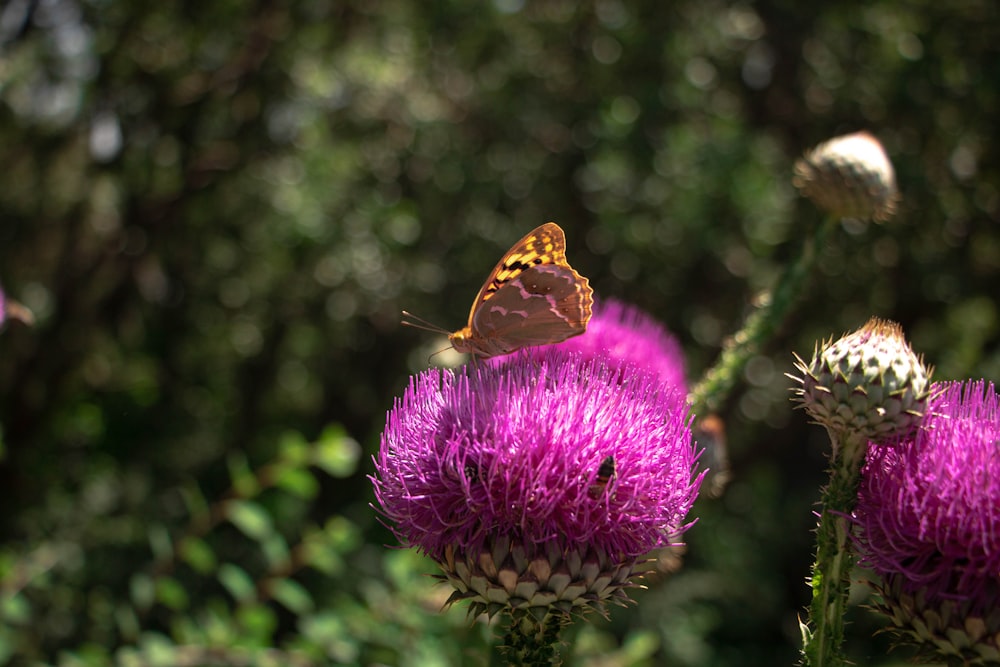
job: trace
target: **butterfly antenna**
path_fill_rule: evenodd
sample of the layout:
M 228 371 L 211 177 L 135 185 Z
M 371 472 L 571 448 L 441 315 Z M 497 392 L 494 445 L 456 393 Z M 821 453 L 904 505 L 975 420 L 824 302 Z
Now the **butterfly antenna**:
M 446 351 L 452 348 L 450 345 L 436 351 L 428 356 L 427 362 L 429 365 L 433 357 Z
M 403 318 L 401 322 L 402 325 L 445 335 L 449 335 L 451 332 L 431 323 L 426 320 L 404 310 L 402 312 Z

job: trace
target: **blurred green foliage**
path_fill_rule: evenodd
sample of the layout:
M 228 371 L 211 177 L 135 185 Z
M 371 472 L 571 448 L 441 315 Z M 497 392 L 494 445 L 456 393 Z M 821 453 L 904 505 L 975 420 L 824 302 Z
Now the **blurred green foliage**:
M 894 160 L 904 201 L 896 220 L 881 226 L 846 224 L 822 250 L 821 273 L 775 341 L 747 367 L 746 381 L 725 407 L 735 480 L 721 500 L 700 500 L 682 570 L 636 594 L 639 604 L 573 630 L 570 665 L 770 665 L 795 663 L 798 616 L 806 604 L 813 508 L 823 476 L 823 438 L 787 402 L 792 350 L 808 354 L 816 340 L 857 327 L 873 314 L 898 320 L 941 378 L 1000 377 L 1000 324 L 996 299 L 1000 270 L 1000 148 L 995 128 L 1000 92 L 1000 5 L 987 1 L 839 4 L 494 0 L 488 4 L 345 0 L 147 3 L 126 0 L 8 0 L 0 11 L 0 281 L 39 316 L 34 330 L 12 325 L 0 337 L 0 486 L 4 491 L 0 561 L 0 661 L 55 665 L 486 664 L 494 629 L 466 622 L 461 609 L 437 613 L 448 593 L 426 576 L 435 566 L 411 552 L 388 549 L 393 537 L 376 521 L 367 475 L 390 402 L 442 341 L 398 325 L 403 307 L 450 329 L 460 326 L 482 278 L 511 241 L 546 219 L 558 221 L 568 232 L 571 260 L 604 297 L 616 296 L 651 311 L 679 335 L 695 379 L 820 217 L 789 185 L 797 154 L 836 134 L 867 128 L 881 139 Z M 871 636 L 880 620 L 860 607 L 849 625 L 851 656 L 862 665 L 895 665 L 908 655 Z

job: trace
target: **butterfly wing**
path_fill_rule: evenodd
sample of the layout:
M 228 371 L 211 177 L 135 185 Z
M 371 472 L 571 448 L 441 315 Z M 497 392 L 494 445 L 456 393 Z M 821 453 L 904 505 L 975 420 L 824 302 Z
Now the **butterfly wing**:
M 511 248 L 494 268 L 474 300 L 466 327 L 450 335 L 449 340 L 457 351 L 471 353 L 484 358 L 505 354 L 524 347 L 554 343 L 584 332 L 591 315 L 592 293 L 588 280 L 571 268 L 565 254 L 566 244 L 564 232 L 556 223 L 548 222 L 527 234 Z
M 528 233 L 510 248 L 494 268 L 476 296 L 469 313 L 468 324 L 471 328 L 477 310 L 484 302 L 490 299 L 506 284 L 530 267 L 551 264 L 568 265 L 566 258 L 566 241 L 564 231 L 555 222 L 547 222 Z
M 590 282 L 565 263 L 561 264 L 541 264 L 528 267 L 504 283 L 474 310 L 470 326 L 479 356 L 493 356 L 509 353 L 524 347 L 556 343 L 585 332 L 591 315 L 593 300 Z

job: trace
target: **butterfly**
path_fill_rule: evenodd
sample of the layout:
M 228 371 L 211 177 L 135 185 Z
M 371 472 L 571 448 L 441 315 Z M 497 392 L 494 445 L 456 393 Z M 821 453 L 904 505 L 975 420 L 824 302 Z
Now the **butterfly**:
M 528 233 L 505 254 L 489 275 L 473 302 L 466 327 L 447 335 L 452 346 L 458 353 L 468 353 L 482 359 L 508 354 L 522 348 L 557 343 L 585 332 L 591 315 L 594 294 L 588 280 L 570 266 L 565 256 L 566 242 L 564 232 L 556 223 L 548 222 Z M 447 333 L 403 311 L 405 325 Z

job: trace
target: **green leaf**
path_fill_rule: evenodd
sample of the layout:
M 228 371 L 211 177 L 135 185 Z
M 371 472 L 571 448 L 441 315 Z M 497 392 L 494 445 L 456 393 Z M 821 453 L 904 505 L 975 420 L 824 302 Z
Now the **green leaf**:
M 336 663 L 338 658 L 344 662 L 352 663 L 356 662 L 359 650 L 358 644 L 363 643 L 359 636 L 348 627 L 347 622 L 343 616 L 335 612 L 329 611 L 323 611 L 303 617 L 299 625 L 302 635 L 311 642 L 323 647 L 324 651 L 333 658 Z
M 344 560 L 339 551 L 328 540 L 325 532 L 313 530 L 301 542 L 301 556 L 303 563 L 329 576 L 335 576 L 344 570 Z
M 341 552 L 347 552 L 357 548 L 362 544 L 363 540 L 359 527 L 344 516 L 332 516 L 324 526 L 324 531 L 331 546 Z
M 142 610 L 138 606 L 125 603 L 118 605 L 113 613 L 114 619 L 114 624 L 117 628 L 120 635 L 127 636 L 136 636 L 140 633 L 141 624 L 138 615 Z
M 226 513 L 229 521 L 243 533 L 252 539 L 261 540 L 271 535 L 274 529 L 271 517 L 263 507 L 257 503 L 245 500 L 231 500 L 226 505 Z
M 140 638 L 138 646 L 142 660 L 141 664 L 151 665 L 155 667 L 179 664 L 178 647 L 170 639 L 158 633 L 150 632 L 145 632 Z
M 217 578 L 235 600 L 243 602 L 252 600 L 256 598 L 256 587 L 254 581 L 242 568 L 230 563 L 226 563 L 220 566 Z
M 278 622 L 275 610 L 264 604 L 253 603 L 238 606 L 235 615 L 238 622 L 252 636 L 266 640 L 263 645 L 271 644 L 274 631 Z
M 240 453 L 233 453 L 228 457 L 227 462 L 232 486 L 235 493 L 238 497 L 245 498 L 253 497 L 259 493 L 260 489 L 260 484 L 258 479 L 249 465 L 245 457 Z
M 358 460 L 361 454 L 361 447 L 355 440 L 349 437 L 340 425 L 332 425 L 324 429 L 316 443 L 314 463 L 319 467 L 332 476 L 340 478 L 351 476 L 356 470 Z
M 290 555 L 287 541 L 280 533 L 274 532 L 266 539 L 261 541 L 260 545 L 267 561 L 269 567 L 273 570 L 280 569 L 287 566 L 290 560 Z
M 290 579 L 282 579 L 273 583 L 272 590 L 272 597 L 292 612 L 302 615 L 307 613 L 314 608 L 314 604 L 310 594 L 302 585 L 295 581 Z
M 279 457 L 282 462 L 301 465 L 307 465 L 309 461 L 310 451 L 309 443 L 305 439 L 302 434 L 296 431 L 288 431 L 282 435 L 278 445 Z
M 210 514 L 210 510 L 209 505 L 205 497 L 200 488 L 192 484 L 181 487 L 181 494 L 184 500 L 188 512 L 191 516 L 192 522 L 199 523 L 207 520 Z
M 12 624 L 19 625 L 31 620 L 31 606 L 22 594 L 16 593 L 17 594 L 0 596 L 0 616 L 6 624 Z
M 123 665 L 123 663 L 116 661 L 112 655 L 112 648 L 94 643 L 90 643 L 74 648 L 72 653 L 65 652 L 60 655 L 59 667 L 104 667 L 108 665 Z M 6 664 L 1 661 L 0 664 Z
M 276 485 L 294 496 L 307 500 L 314 498 L 318 492 L 319 488 L 319 484 L 311 472 L 307 468 L 289 466 L 285 467 L 283 466 L 277 476 Z
M 166 528 L 161 525 L 155 524 L 148 528 L 148 537 L 153 555 L 157 561 L 169 561 L 173 559 L 173 546 L 171 538 Z
M 10 636 L 5 628 L 0 628 L 0 664 L 8 665 L 8 660 L 13 656 L 17 648 L 16 641 Z
M 155 584 L 155 592 L 156 600 L 168 608 L 175 611 L 180 611 L 186 608 L 189 603 L 189 596 L 183 586 L 175 579 L 171 577 L 160 577 Z
M 628 664 L 637 664 L 646 660 L 653 658 L 661 646 L 659 635 L 653 631 L 645 630 L 638 630 L 629 634 L 623 643 L 621 652 L 628 657 Z
M 212 571 L 216 567 L 217 563 L 215 554 L 204 540 L 196 537 L 188 537 L 183 540 L 178 549 L 181 560 L 185 562 L 197 572 L 201 574 L 206 574 Z
M 420 554 L 413 549 L 394 550 L 387 553 L 383 562 L 385 574 L 385 579 L 399 589 L 404 590 L 413 586 L 425 579 L 425 573 L 433 567 L 428 557 Z
M 153 604 L 155 600 L 155 586 L 151 577 L 145 573 L 138 573 L 132 576 L 130 583 L 130 588 L 131 598 L 137 608 L 144 610 L 150 608 Z

